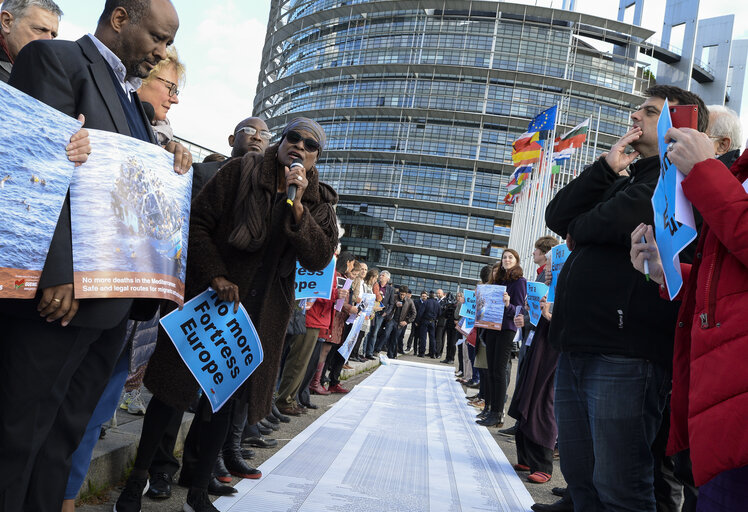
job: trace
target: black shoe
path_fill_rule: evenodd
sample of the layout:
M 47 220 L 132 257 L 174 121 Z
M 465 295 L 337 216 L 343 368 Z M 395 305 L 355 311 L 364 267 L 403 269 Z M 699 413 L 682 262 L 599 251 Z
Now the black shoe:
M 466 384 L 466 387 L 473 389 L 477 389 L 480 388 L 480 382 L 470 381 Z
M 550 491 L 555 495 L 561 497 L 566 497 L 568 493 L 568 489 L 564 487 L 555 487 Z
M 499 413 L 489 412 L 484 418 L 476 421 L 478 425 L 489 427 L 498 425 L 501 423 L 501 419 Z
M 441 359 L 440 363 L 447 364 L 454 364 L 454 360 L 446 359 L 442 360 Z
M 205 489 L 190 488 L 188 492 L 186 503 L 183 507 L 183 512 L 220 512 L 212 504 L 208 496 L 208 491 Z
M 259 437 L 252 437 L 246 438 L 244 442 L 250 446 L 261 448 L 271 448 L 277 446 L 278 442 L 276 439 L 266 438 L 261 436 Z
M 254 458 L 256 454 L 254 450 L 246 448 L 242 448 L 241 451 L 241 455 L 243 459 L 250 459 Z
M 318 409 L 318 406 L 315 405 L 309 401 L 310 402 L 305 402 L 301 400 L 299 402 L 302 406 L 313 410 Z
M 225 496 L 237 493 L 238 492 L 233 486 L 224 484 L 215 478 L 211 478 L 207 490 L 208 494 L 216 496 Z
M 225 466 L 222 453 L 219 453 L 215 465 L 214 464 L 213 476 L 217 478 L 220 482 L 227 483 L 231 482 L 232 478 L 231 474 Z
M 166 473 L 157 473 L 150 478 L 148 490 L 145 495 L 152 499 L 167 499 L 171 497 L 171 491 L 172 477 Z
M 280 424 L 280 420 L 275 415 L 271 413 L 272 414 L 267 415 L 265 419 L 268 422 L 276 426 Z
M 272 415 L 276 417 L 281 422 L 285 423 L 289 423 L 291 419 L 287 416 L 280 413 L 274 402 L 272 405 Z
M 260 420 L 260 425 L 270 429 L 272 431 L 270 432 L 275 431 L 279 429 L 279 428 L 278 424 L 275 424 L 269 421 L 265 418 Z
M 257 479 L 261 477 L 261 472 L 255 468 L 252 467 L 247 464 L 244 459 L 236 455 L 224 453 L 224 461 L 227 468 L 231 474 L 239 478 Z
M 565 496 L 559 500 L 554 503 L 550 504 L 535 504 L 530 507 L 535 512 L 574 512 L 574 507 L 573 502 L 569 496 Z
M 518 426 L 516 422 L 513 426 L 502 430 L 498 430 L 498 434 L 506 436 L 510 436 L 512 437 L 516 435 L 518 428 Z
M 419 358 L 422 358 L 427 357 L 425 355 L 421 354 L 416 356 Z
M 428 356 L 433 359 L 437 359 L 437 356 L 435 355 L 430 355 L 432 356 Z
M 260 434 L 264 436 L 272 434 L 273 431 L 272 428 L 268 428 L 263 425 L 259 422 L 256 426 L 260 433 Z
M 477 416 L 476 414 L 476 418 L 481 419 L 485 418 L 489 413 L 490 412 L 486 410 L 482 410 Z
M 141 512 L 141 502 L 143 494 L 147 491 L 149 483 L 147 478 L 134 478 L 131 476 L 127 481 L 114 507 L 114 512 Z

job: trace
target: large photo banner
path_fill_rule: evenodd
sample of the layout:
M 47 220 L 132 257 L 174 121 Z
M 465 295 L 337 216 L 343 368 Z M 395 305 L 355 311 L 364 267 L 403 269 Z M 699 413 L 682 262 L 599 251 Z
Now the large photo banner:
M 248 314 L 241 303 L 235 315 L 233 302 L 222 302 L 213 289 L 209 288 L 185 304 L 181 310 L 174 310 L 159 321 L 174 344 L 180 356 L 201 387 L 205 395 L 209 399 L 213 412 L 218 411 L 263 361 L 264 355 L 261 342 Z
M 476 291 L 476 313 L 474 326 L 494 330 L 501 330 L 504 312 L 504 306 L 503 297 L 506 290 L 506 286 L 496 285 L 478 285 Z
M 682 194 L 681 183 L 684 178 L 682 174 L 668 158 L 665 134 L 672 125 L 667 101 L 666 100 L 658 121 L 658 140 L 660 160 L 660 176 L 652 198 L 652 202 L 654 213 L 654 231 L 661 258 L 667 290 L 671 301 L 676 297 L 683 284 L 680 266 L 679 253 L 689 245 L 696 237 L 698 233 L 694 228 L 693 211 L 691 206 Z M 678 212 L 678 217 L 687 223 L 682 223 L 675 219 Z
M 0 81 L 0 219 L 0 298 L 32 299 L 35 295 L 49 248 L 74 170 L 74 164 L 67 159 L 65 149 L 71 136 L 81 128 L 78 121 Z
M 113 298 L 122 297 L 167 299 L 183 305 L 192 178 L 192 171 L 182 176 L 173 171 L 173 156 L 158 146 L 115 133 L 89 130 L 93 151 L 88 160 L 74 175 L 70 190 L 73 249 L 74 284 L 76 298 Z

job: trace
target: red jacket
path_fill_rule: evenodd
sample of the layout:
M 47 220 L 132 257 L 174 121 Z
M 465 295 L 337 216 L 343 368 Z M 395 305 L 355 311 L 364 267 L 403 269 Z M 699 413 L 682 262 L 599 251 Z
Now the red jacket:
M 748 319 L 744 316 L 748 306 L 748 195 L 741 184 L 748 176 L 748 152 L 744 152 L 730 170 L 714 158 L 697 164 L 682 183 L 684 193 L 703 217 L 704 221 L 693 266 L 683 265 L 684 283 L 675 339 L 671 423 L 668 453 L 674 453 L 690 447 L 695 484 L 700 486 L 723 471 L 748 465 Z

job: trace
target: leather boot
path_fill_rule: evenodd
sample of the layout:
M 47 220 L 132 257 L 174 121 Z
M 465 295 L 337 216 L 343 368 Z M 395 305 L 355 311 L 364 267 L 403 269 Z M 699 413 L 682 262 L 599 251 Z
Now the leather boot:
M 309 386 L 310 393 L 321 395 L 329 395 L 330 393 L 320 384 L 320 380 L 325 364 L 324 362 L 318 363 L 316 372 Z
M 223 483 L 230 483 L 232 479 L 231 474 L 226 467 L 223 460 L 223 454 L 219 452 L 214 469 L 213 474 L 216 478 L 218 480 Z
M 257 470 L 249 466 L 242 457 L 241 441 L 247 416 L 248 404 L 246 403 L 238 404 L 237 402 L 232 413 L 232 419 L 222 451 L 224 466 L 230 474 L 242 478 L 259 478 L 262 474 Z

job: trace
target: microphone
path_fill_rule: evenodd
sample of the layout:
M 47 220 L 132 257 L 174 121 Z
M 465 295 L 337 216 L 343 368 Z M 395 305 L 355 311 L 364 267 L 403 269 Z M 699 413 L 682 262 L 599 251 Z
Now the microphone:
M 155 110 L 152 104 L 146 101 L 142 102 L 143 109 L 148 119 L 149 123 L 153 123 L 155 116 Z
M 288 190 L 287 195 L 288 197 L 286 202 L 291 206 L 293 205 L 297 190 L 297 186 L 294 182 L 288 186 Z M 299 167 L 303 167 L 303 162 L 301 158 L 296 158 L 292 160 L 290 166 L 290 170 L 297 166 Z

